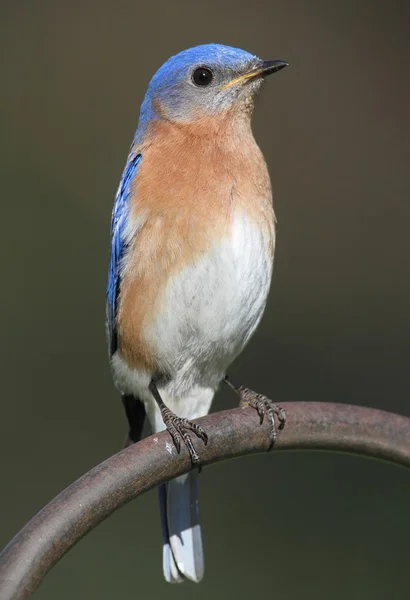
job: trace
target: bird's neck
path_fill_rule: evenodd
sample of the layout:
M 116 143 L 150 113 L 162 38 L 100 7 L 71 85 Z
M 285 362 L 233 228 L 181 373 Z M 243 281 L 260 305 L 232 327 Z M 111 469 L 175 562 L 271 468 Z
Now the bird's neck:
M 168 118 L 160 103 L 150 98 L 145 98 L 141 110 L 138 126 L 133 143 L 134 147 L 144 147 L 154 142 L 156 137 L 155 132 L 161 130 L 163 136 L 166 131 L 167 136 L 175 137 L 180 140 L 185 137 L 191 139 L 193 135 L 206 143 L 210 141 L 219 145 L 237 145 L 242 140 L 254 140 L 251 128 L 251 117 L 254 103 L 237 105 L 223 112 L 211 115 L 198 114 L 196 119 L 192 119 L 188 121 L 176 121 Z
M 175 150 L 184 146 L 195 147 L 197 151 L 201 149 L 205 152 L 211 150 L 213 155 L 218 149 L 223 152 L 234 152 L 238 155 L 258 151 L 252 132 L 250 113 L 244 110 L 232 110 L 213 117 L 201 117 L 194 121 L 185 122 L 169 120 L 157 112 L 150 120 L 141 119 L 134 142 L 134 152 L 141 152 L 153 145 L 165 145 L 169 147 L 174 146 Z

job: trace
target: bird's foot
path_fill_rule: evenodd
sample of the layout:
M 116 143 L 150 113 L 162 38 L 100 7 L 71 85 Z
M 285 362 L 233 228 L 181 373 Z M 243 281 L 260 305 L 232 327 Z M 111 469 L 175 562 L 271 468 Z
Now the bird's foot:
M 240 399 L 240 406 L 243 407 L 252 406 L 257 412 L 260 419 L 260 424 L 262 424 L 266 415 L 268 417 L 270 424 L 270 431 L 269 435 L 270 443 L 268 449 L 269 452 L 276 442 L 278 429 L 281 430 L 284 428 L 286 420 L 286 411 L 278 405 L 270 402 L 270 401 L 267 397 L 242 386 L 238 387 L 238 392 Z M 276 426 L 275 415 L 278 421 L 278 426 Z
M 185 443 L 190 455 L 192 465 L 200 468 L 200 458 L 194 446 L 190 434 L 187 432 L 192 432 L 206 444 L 208 441 L 208 435 L 202 427 L 185 418 L 181 418 L 176 415 L 169 409 L 165 406 L 162 406 L 161 412 L 164 423 L 173 440 L 175 446 L 178 453 L 180 453 L 181 444 L 181 440 Z
M 243 386 L 235 387 L 226 376 L 225 381 L 229 387 L 237 393 L 240 399 L 240 406 L 243 408 L 250 406 L 256 410 L 259 416 L 260 424 L 262 424 L 266 415 L 268 417 L 270 424 L 270 430 L 269 437 L 270 443 L 268 449 L 269 452 L 276 442 L 278 431 L 284 428 L 286 421 L 286 411 L 278 405 L 273 403 L 265 396 Z M 276 424 L 275 415 L 278 421 L 278 427 Z

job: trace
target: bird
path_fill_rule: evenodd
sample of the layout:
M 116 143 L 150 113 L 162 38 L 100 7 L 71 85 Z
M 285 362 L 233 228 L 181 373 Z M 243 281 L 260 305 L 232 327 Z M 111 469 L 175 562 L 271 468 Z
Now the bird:
M 167 429 L 178 452 L 185 445 L 195 468 L 200 466 L 200 444 L 208 441 L 207 431 L 191 420 L 207 415 L 219 384 L 224 381 L 239 395 L 241 404 L 253 405 L 262 421 L 266 413 L 271 422 L 270 446 L 276 437 L 275 415 L 283 428 L 285 417 L 283 410 L 249 389 L 234 385 L 227 375 L 227 369 L 248 343 L 263 315 L 271 282 L 275 242 L 275 225 L 270 178 L 264 157 L 253 136 L 251 122 L 255 98 L 267 76 L 285 68 L 288 63 L 282 60 L 264 60 L 242 49 L 211 43 L 186 49 L 168 59 L 151 78 L 141 107 L 138 124 L 116 195 L 111 220 L 111 247 L 106 298 L 106 324 L 110 362 L 115 384 L 121 395 L 129 427 L 125 447 L 139 441 L 148 427 L 154 433 Z M 189 473 L 160 486 L 159 492 L 163 538 L 163 570 L 166 581 L 176 584 L 185 580 L 200 582 L 204 573 L 204 560 L 197 499 L 198 469 L 194 468 Z

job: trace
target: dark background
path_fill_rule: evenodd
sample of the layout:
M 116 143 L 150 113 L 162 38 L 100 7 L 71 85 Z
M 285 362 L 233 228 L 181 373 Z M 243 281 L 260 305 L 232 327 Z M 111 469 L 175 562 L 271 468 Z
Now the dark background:
M 120 448 L 126 428 L 121 405 L 111 381 L 104 336 L 104 302 L 112 202 L 137 122 L 139 107 L 149 79 L 166 58 L 185 47 L 211 41 L 240 46 L 262 57 L 287 59 L 292 66 L 268 81 L 254 117 L 254 130 L 270 168 L 279 227 L 273 289 L 262 326 L 230 373 L 276 400 L 315 400 L 357 403 L 410 415 L 410 292 L 409 269 L 410 237 L 409 115 L 410 97 L 410 10 L 408 1 L 255 1 L 104 2 L 2 1 L 0 5 L 0 91 L 1 289 L 0 299 L 1 365 L 0 450 L 1 454 L 0 545 L 5 544 L 39 508 L 77 477 Z M 201 477 L 201 505 L 207 572 L 201 585 L 165 586 L 161 570 L 161 537 L 155 491 L 126 506 L 82 541 L 55 567 L 36 594 L 39 599 L 90 599 L 179 598 L 215 599 L 261 597 L 291 599 L 407 599 L 409 594 L 410 478 L 407 471 L 384 463 L 335 454 L 289 453 L 249 457 L 207 468 Z M 223 390 L 215 401 L 215 409 L 234 405 L 235 398 Z

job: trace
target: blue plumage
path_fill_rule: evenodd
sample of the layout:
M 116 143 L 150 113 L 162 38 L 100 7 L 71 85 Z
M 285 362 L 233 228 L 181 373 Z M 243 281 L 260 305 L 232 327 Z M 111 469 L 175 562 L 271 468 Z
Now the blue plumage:
M 115 351 L 117 346 L 116 325 L 116 314 L 120 280 L 121 274 L 121 264 L 127 244 L 124 235 L 125 228 L 129 207 L 130 184 L 136 173 L 138 165 L 142 157 L 140 153 L 129 159 L 123 173 L 116 196 L 111 219 L 111 249 L 106 298 L 107 304 L 106 308 L 107 316 L 107 323 L 110 347 L 110 355 L 112 356 Z
M 213 106 L 214 93 L 210 96 L 194 93 L 190 101 L 191 93 L 190 74 L 195 65 L 207 65 L 217 73 L 223 74 L 223 79 L 228 80 L 244 72 L 259 60 L 255 55 L 238 48 L 217 44 L 206 44 L 187 49 L 171 57 L 159 68 L 150 81 L 141 109 L 138 127 L 133 141 L 137 145 L 142 141 L 148 124 L 160 118 L 151 100 L 155 98 L 167 115 L 174 118 L 178 116 L 177 120 L 189 120 L 191 116 L 191 110 L 195 112 L 201 105 L 209 113 L 221 110 L 221 105 Z M 226 95 L 231 98 L 231 92 Z M 235 94 L 233 94 L 231 102 L 233 101 Z
M 252 61 L 256 59 L 256 56 L 244 50 L 238 48 L 217 44 L 206 44 L 189 48 L 173 56 L 164 63 L 157 71 L 152 78 L 147 92 L 152 95 L 160 92 L 166 82 L 172 83 L 174 85 L 184 78 L 187 70 L 191 69 L 196 65 L 208 65 L 216 69 L 220 68 L 224 70 L 231 69 L 233 73 L 238 72 L 241 67 L 249 65 Z

